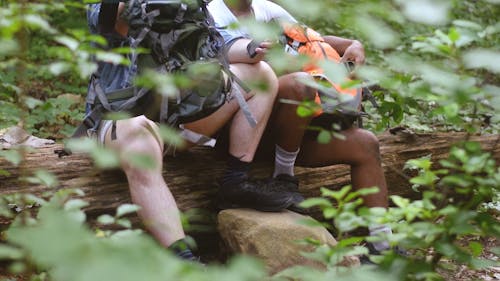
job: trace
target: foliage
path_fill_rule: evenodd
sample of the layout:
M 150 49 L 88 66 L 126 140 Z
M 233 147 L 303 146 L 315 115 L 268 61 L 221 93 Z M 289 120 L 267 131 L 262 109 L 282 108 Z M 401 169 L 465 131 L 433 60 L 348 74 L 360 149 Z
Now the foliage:
M 25 274 L 33 274 L 32 278 L 44 280 L 50 275 L 50 280 L 233 280 L 262 280 L 264 272 L 261 264 L 253 259 L 240 257 L 233 259 L 225 268 L 214 266 L 204 268 L 199 264 L 182 261 L 174 257 L 171 253 L 160 247 L 147 235 L 138 230 L 129 229 L 127 224 L 123 230 L 105 234 L 101 231 L 92 232 L 84 225 L 85 215 L 81 209 L 86 203 L 77 199 L 68 200 L 68 192 L 62 191 L 54 194 L 48 201 L 38 198 L 41 205 L 36 219 L 25 213 L 18 216 L 6 233 L 7 238 L 11 245 L 4 245 L 0 247 L 0 259 L 7 259 L 15 261 L 10 267 L 14 270 L 21 271 Z M 117 211 L 116 217 L 118 218 L 129 212 L 133 212 L 137 209 L 130 205 L 122 205 Z M 99 221 L 105 224 L 110 222 L 102 216 Z M 116 221 L 122 226 L 123 222 Z M 35 270 L 40 267 L 43 271 Z
M 289 0 L 280 2 L 300 19 L 325 34 L 332 34 L 361 39 L 367 52 L 367 64 L 356 69 L 357 81 L 371 86 L 381 106 L 377 109 L 366 105 L 371 117 L 366 123 L 369 127 L 379 131 L 394 125 L 403 125 L 418 131 L 457 130 L 498 133 L 500 96 L 499 91 L 499 25 L 496 20 L 500 8 L 498 1 L 446 0 L 435 1 L 399 0 L 387 1 Z M 362 197 L 376 190 L 352 191 L 349 186 L 337 191 L 322 189 L 322 198 L 310 199 L 303 205 L 320 207 L 342 241 L 334 248 L 317 245 L 317 252 L 308 256 L 327 264 L 326 273 L 305 267 L 289 269 L 270 279 L 279 280 L 289 277 L 304 280 L 402 280 L 437 280 L 441 278 L 437 270 L 452 261 L 474 268 L 489 266 L 491 262 L 478 258 L 485 249 L 476 240 L 462 246 L 458 241 L 464 237 L 499 237 L 499 224 L 488 204 L 499 203 L 500 171 L 494 160 L 475 143 L 465 142 L 451 149 L 449 158 L 439 163 L 441 168 L 435 169 L 431 158 L 416 159 L 408 162 L 407 169 L 416 170 L 417 176 L 409 180 L 423 197 L 416 201 L 392 195 L 393 208 L 387 209 L 361 207 Z M 125 215 L 138 209 L 133 205 L 120 206 L 115 215 L 103 215 L 98 218 L 101 228 L 112 224 L 121 230 L 89 229 L 85 223 L 86 216 L 82 209 L 88 204 L 80 199 L 81 190 L 54 190 L 44 195 L 16 194 L 0 197 L 0 216 L 15 220 L 2 237 L 7 243 L 0 245 L 0 259 L 7 263 L 11 272 L 24 274 L 33 280 L 161 280 L 263 280 L 267 274 L 259 262 L 248 258 L 236 258 L 226 265 L 202 267 L 179 260 L 153 242 L 149 236 L 133 228 Z M 20 123 L 32 133 L 58 139 L 68 135 L 82 116 L 83 104 L 71 102 L 63 93 L 84 94 L 88 78 L 96 66 L 92 61 L 93 56 L 118 62 L 124 61 L 121 56 L 93 48 L 93 43 L 105 44 L 103 38 L 89 34 L 85 25 L 85 8 L 79 1 L 0 1 L 0 129 Z M 410 250 L 410 257 L 398 256 L 391 252 L 381 257 L 372 259 L 380 264 L 377 268 L 366 266 L 353 270 L 337 266 L 344 256 L 368 253 L 359 243 L 367 238 L 350 233 L 356 229 L 372 223 L 389 223 L 397 234 L 390 237 L 391 243 Z M 117 156 L 91 142 L 84 141 L 73 144 L 94 156 L 99 167 L 108 168 L 118 165 Z M 45 171 L 39 171 L 20 180 L 57 188 L 57 178 Z M 272 50 L 268 59 L 279 73 L 297 65 L 283 59 L 282 50 Z M 1 151 L 0 156 L 17 166 L 23 158 L 23 151 Z M 171 129 L 162 128 L 162 135 L 172 143 L 180 142 Z M 326 142 L 339 134 L 322 130 L 319 141 Z M 337 80 L 338 69 L 333 65 L 325 64 L 326 73 Z M 163 77 L 159 86 L 163 89 L 175 88 L 171 79 Z M 151 161 L 137 156 L 133 163 L 146 168 Z M 251 25 L 262 36 L 274 33 L 258 25 Z M 311 112 L 310 105 L 304 104 L 298 112 L 305 115 Z
M 104 42 L 101 37 L 90 35 L 85 27 L 85 6 L 75 1 L 57 1 L 28 3 L 24 1 L 2 1 L 0 7 L 1 26 L 0 40 L 0 129 L 21 123 L 31 133 L 35 133 L 40 136 L 60 139 L 70 135 L 75 127 L 82 118 L 84 108 L 81 103 L 75 106 L 70 100 L 66 100 L 66 95 L 60 95 L 66 93 L 81 95 L 85 94 L 89 75 L 95 70 L 96 66 L 91 60 L 93 54 L 103 57 L 116 55 L 106 53 L 91 47 L 92 42 Z
M 340 239 L 346 233 L 358 228 L 376 224 L 390 224 L 396 234 L 392 236 L 379 238 L 389 239 L 392 245 L 407 249 L 410 254 L 406 256 L 390 251 L 383 256 L 372 256 L 372 260 L 379 264 L 379 269 L 399 280 L 434 280 L 443 278 L 435 272 L 440 266 L 445 270 L 454 270 L 454 267 L 442 262 L 451 260 L 476 268 L 498 265 L 498 261 L 481 259 L 479 255 L 484 251 L 483 247 L 477 240 L 486 237 L 500 237 L 500 227 L 495 216 L 480 206 L 482 203 L 491 201 L 500 188 L 500 171 L 490 154 L 482 151 L 477 143 L 466 142 L 452 148 L 449 158 L 441 161 L 442 169 L 435 170 L 431 168 L 432 163 L 428 157 L 408 161 L 407 168 L 419 170 L 419 174 L 410 180 L 422 195 L 422 199 L 412 201 L 395 195 L 391 197 L 394 206 L 388 209 L 360 207 L 362 203 L 361 196 L 373 193 L 376 189 L 366 189 L 354 192 L 347 186 L 338 191 L 322 189 L 322 198 L 311 198 L 301 204 L 305 207 L 317 206 L 322 209 L 324 218 L 332 220 Z M 333 268 L 347 255 L 360 254 L 367 254 L 367 250 L 356 245 L 364 240 L 374 241 L 378 238 L 351 236 L 340 241 L 338 245 L 332 248 L 319 247 L 311 256 L 328 264 Z M 465 245 L 460 244 L 461 238 L 474 235 L 474 240 Z M 303 280 L 315 280 L 315 273 L 302 273 Z
M 313 8 L 316 1 L 278 1 L 292 11 L 299 9 L 296 13 L 302 20 L 326 34 L 336 34 L 361 40 L 367 53 L 367 65 L 355 70 L 360 79 L 371 85 L 377 85 L 373 90 L 380 103 L 380 110 L 374 110 L 369 104 L 365 105 L 372 118 L 366 123 L 373 129 L 379 131 L 398 124 L 420 131 L 451 130 L 465 130 L 473 132 L 498 132 L 499 117 L 498 98 L 499 73 L 498 62 L 500 55 L 498 48 L 500 41 L 498 34 L 500 27 L 496 19 L 499 12 L 498 3 L 491 1 L 373 1 L 364 0 L 354 3 L 347 1 L 335 1 L 318 9 Z M 303 6 L 311 7 L 304 11 Z

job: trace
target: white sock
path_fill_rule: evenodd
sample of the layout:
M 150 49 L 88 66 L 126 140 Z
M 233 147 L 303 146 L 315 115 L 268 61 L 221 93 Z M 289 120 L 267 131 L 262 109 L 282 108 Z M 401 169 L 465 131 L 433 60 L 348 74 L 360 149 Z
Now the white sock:
M 285 174 L 289 175 L 294 176 L 294 169 L 295 161 L 297 157 L 300 150 L 300 149 L 294 152 L 289 152 L 280 147 L 281 146 L 276 145 L 275 148 L 275 168 L 274 170 L 273 177 L 275 177 L 280 174 Z
M 379 236 L 380 234 L 391 235 L 392 233 L 390 226 L 386 225 L 375 225 L 369 227 L 369 235 L 375 237 L 375 236 Z M 384 251 L 389 249 L 390 247 L 389 242 L 386 240 L 382 240 L 375 242 L 371 242 L 376 251 Z

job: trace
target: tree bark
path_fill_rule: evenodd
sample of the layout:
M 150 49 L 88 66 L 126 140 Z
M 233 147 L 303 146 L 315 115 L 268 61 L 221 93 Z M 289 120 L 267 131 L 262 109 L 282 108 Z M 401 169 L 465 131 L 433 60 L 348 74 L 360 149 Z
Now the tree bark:
M 79 188 L 85 192 L 84 199 L 90 203 L 86 210 L 91 217 L 105 213 L 113 214 L 115 208 L 121 204 L 130 202 L 126 179 L 122 172 L 114 170 L 100 171 L 93 167 L 92 162 L 85 154 L 75 154 L 59 159 L 53 150 L 62 148 L 59 144 L 28 151 L 25 160 L 17 167 L 0 157 L 0 170 L 5 170 L 10 175 L 0 175 L 0 195 L 23 192 L 40 194 L 48 189 L 41 185 L 22 182 L 18 179 L 38 169 L 44 169 L 54 174 L 59 180 L 59 188 Z M 395 134 L 385 133 L 379 136 L 381 156 L 390 193 L 412 198 L 420 196 L 411 189 L 408 179 L 413 176 L 411 172 L 403 170 L 404 164 L 408 160 L 432 154 L 432 161 L 436 163 L 447 156 L 451 144 L 467 139 L 480 142 L 484 150 L 491 152 L 496 160 L 500 159 L 499 135 L 468 136 L 463 133 L 403 134 Z M 196 208 L 214 210 L 213 201 L 216 190 L 216 180 L 221 174 L 224 168 L 224 161 L 216 158 L 213 149 L 199 147 L 173 157 L 165 158 L 163 175 L 181 210 Z M 296 174 L 300 181 L 300 191 L 307 197 L 318 196 L 320 187 L 339 188 L 350 183 L 350 168 L 346 165 L 335 165 L 326 167 L 314 168 L 296 167 Z M 256 176 L 268 176 L 272 170 L 272 163 L 258 163 L 252 169 Z

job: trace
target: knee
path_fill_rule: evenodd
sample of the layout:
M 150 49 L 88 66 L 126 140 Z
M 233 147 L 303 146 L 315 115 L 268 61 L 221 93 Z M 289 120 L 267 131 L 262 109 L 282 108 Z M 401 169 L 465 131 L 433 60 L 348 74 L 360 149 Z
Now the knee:
M 273 98 L 277 96 L 278 88 L 278 79 L 272 68 L 265 62 L 260 62 L 254 65 L 258 68 L 258 74 L 259 72 L 261 78 L 260 80 L 262 81 L 265 88 L 265 92 L 273 96 Z
M 127 152 L 144 153 L 155 156 L 157 155 L 161 156 L 163 152 L 163 142 L 159 134 L 159 130 L 157 124 L 144 116 L 140 116 L 121 121 L 118 121 L 116 131 L 117 129 L 117 140 L 116 140 L 122 151 Z
M 282 76 L 279 80 L 279 98 L 288 99 L 298 101 L 310 100 L 314 100 L 316 93 L 316 89 L 307 86 L 302 82 L 305 80 L 311 79 L 311 77 L 308 73 L 302 72 L 298 72 Z
M 380 150 L 379 141 L 377 137 L 370 131 L 361 129 L 358 129 L 358 131 L 356 135 L 356 139 L 361 147 L 360 151 L 364 151 L 365 156 L 378 162 L 380 162 Z

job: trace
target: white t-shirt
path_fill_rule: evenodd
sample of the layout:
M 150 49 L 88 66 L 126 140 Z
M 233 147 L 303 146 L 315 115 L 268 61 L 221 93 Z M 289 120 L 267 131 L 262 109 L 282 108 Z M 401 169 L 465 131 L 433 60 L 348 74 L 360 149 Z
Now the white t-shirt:
M 214 19 L 216 27 L 223 37 L 225 42 L 229 43 L 239 38 L 250 38 L 248 33 L 241 29 L 235 29 L 228 27 L 230 24 L 238 22 L 237 18 L 230 10 L 224 2 L 224 0 L 213 0 L 208 5 L 208 9 Z M 291 22 L 298 22 L 287 11 L 277 4 L 266 0 L 252 0 L 252 7 L 255 17 L 255 21 L 269 22 L 276 19 L 279 19 Z

